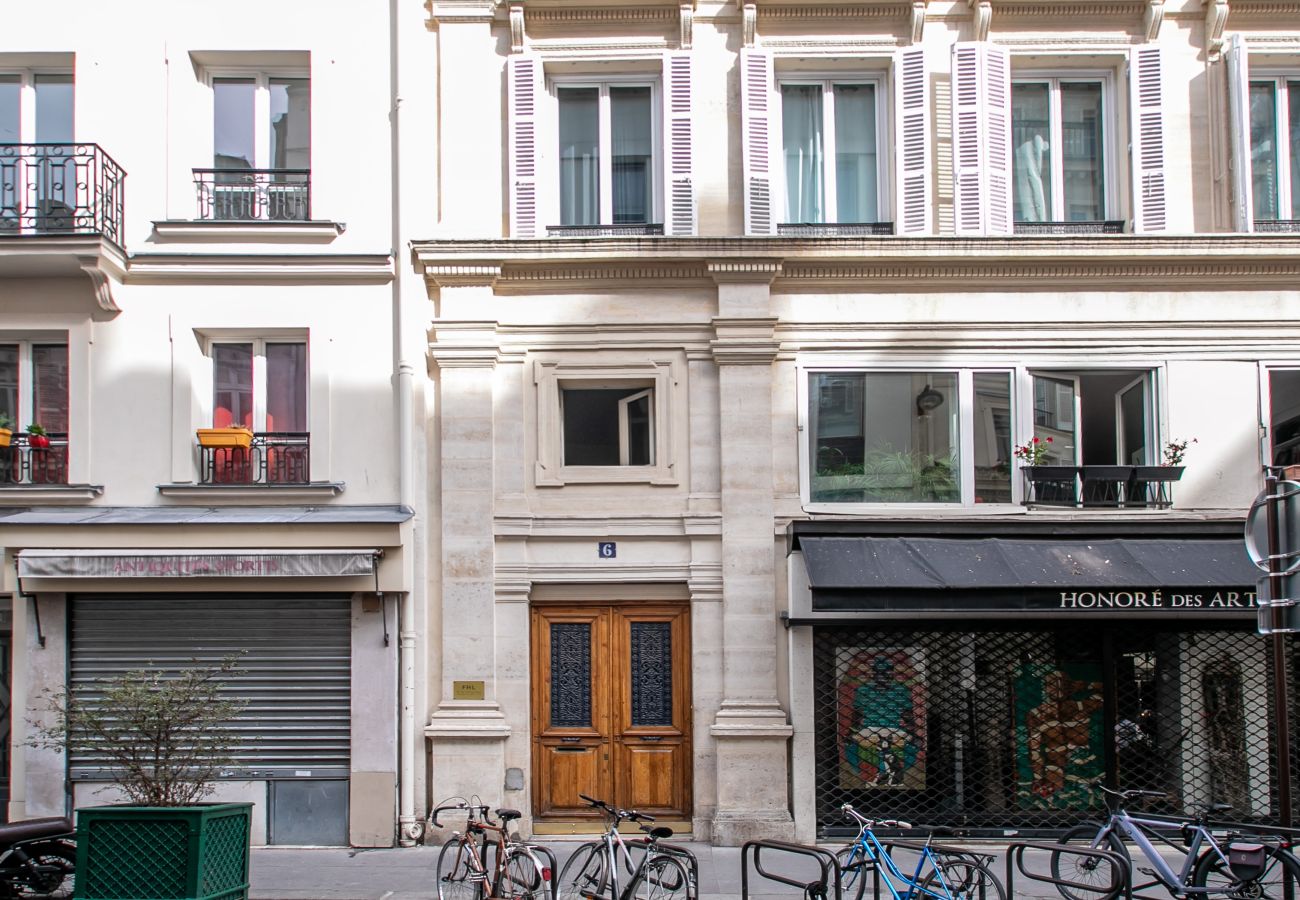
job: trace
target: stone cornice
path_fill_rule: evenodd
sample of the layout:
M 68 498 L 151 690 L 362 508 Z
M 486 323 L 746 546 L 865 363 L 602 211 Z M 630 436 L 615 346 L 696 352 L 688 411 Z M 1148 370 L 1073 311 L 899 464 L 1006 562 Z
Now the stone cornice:
M 426 26 L 432 30 L 441 24 L 454 23 L 490 23 L 496 20 L 498 0 L 426 0 L 425 7 L 429 14 Z
M 722 365 L 768 365 L 774 361 L 781 344 L 775 337 L 777 318 L 714 318 L 717 338 L 711 342 L 711 348 L 715 361 Z
M 131 255 L 124 280 L 126 284 L 187 283 L 212 284 L 253 282 L 266 283 L 388 283 L 394 276 L 394 257 L 383 254 L 229 254 L 150 253 Z
M 501 265 L 492 263 L 476 264 L 467 264 L 436 265 L 424 267 L 423 273 L 428 283 L 439 287 L 458 286 L 489 286 L 495 284 L 502 274 Z
M 1005 287 L 1040 289 L 1105 286 L 1162 289 L 1172 284 L 1241 288 L 1271 286 L 1292 288 L 1300 282 L 1300 235 L 1219 235 L 1173 236 L 949 238 L 603 238 L 550 241 L 469 240 L 416 242 L 413 251 L 417 272 L 470 267 L 500 270 L 494 283 L 498 291 L 552 291 L 576 284 L 600 283 L 609 288 L 688 284 L 703 286 L 722 280 L 774 280 L 786 289 L 821 286 L 898 288 L 927 284 L 945 289 Z
M 445 321 L 439 320 L 434 322 L 429 341 L 429 357 L 440 368 L 489 368 L 496 365 L 501 356 L 497 332 L 497 323 L 493 321 Z

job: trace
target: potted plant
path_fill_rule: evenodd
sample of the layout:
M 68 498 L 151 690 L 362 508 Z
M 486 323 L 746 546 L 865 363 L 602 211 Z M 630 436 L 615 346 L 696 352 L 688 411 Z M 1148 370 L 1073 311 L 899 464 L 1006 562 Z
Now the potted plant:
M 1157 506 L 1170 506 L 1168 483 L 1180 480 L 1185 470 L 1183 463 L 1188 445 L 1198 443 L 1197 438 L 1167 441 L 1162 448 L 1162 462 L 1155 466 L 1136 466 L 1133 478 L 1136 494 L 1140 491 L 1146 493 L 1149 485 L 1155 484 L 1155 493 L 1151 500 Z
M 207 803 L 219 775 L 233 764 L 238 735 L 229 725 L 247 703 L 229 696 L 227 683 L 238 674 L 237 656 L 215 664 L 194 663 L 182 668 L 137 670 L 95 681 L 92 686 L 46 693 L 45 720 L 33 723 L 32 746 L 96 756 L 129 803 L 77 809 L 77 900 L 111 900 L 115 898 L 190 898 L 194 900 L 234 900 L 248 897 L 251 803 Z
M 0 413 L 0 447 L 9 447 L 11 442 L 13 425 L 12 419 L 4 413 Z
M 1013 447 L 1013 456 L 1022 463 L 1022 470 L 1032 489 L 1032 500 L 1040 502 L 1064 502 L 1073 503 L 1075 499 L 1075 484 L 1078 468 L 1072 465 L 1046 464 L 1053 438 L 1049 436 L 1044 439 L 1034 436 L 1031 441 Z
M 251 445 L 253 434 L 252 430 L 241 426 L 228 426 L 226 427 L 200 428 L 196 432 L 199 445 L 205 448 L 235 448 L 247 450 Z
M 27 443 L 30 449 L 37 450 L 42 450 L 50 448 L 50 440 L 45 429 L 39 424 L 33 423 L 28 425 L 26 430 L 28 435 Z

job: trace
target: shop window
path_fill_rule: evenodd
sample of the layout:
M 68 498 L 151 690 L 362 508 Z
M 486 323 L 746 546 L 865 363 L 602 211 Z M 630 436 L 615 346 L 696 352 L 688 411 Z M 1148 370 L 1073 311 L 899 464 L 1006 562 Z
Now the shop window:
M 904 371 L 848 372 L 810 372 L 808 418 L 810 472 L 808 497 L 811 503 L 1003 503 L 1012 501 L 1010 460 L 1011 380 L 1009 372 L 914 372 Z M 961 448 L 970 440 L 971 458 L 964 461 Z

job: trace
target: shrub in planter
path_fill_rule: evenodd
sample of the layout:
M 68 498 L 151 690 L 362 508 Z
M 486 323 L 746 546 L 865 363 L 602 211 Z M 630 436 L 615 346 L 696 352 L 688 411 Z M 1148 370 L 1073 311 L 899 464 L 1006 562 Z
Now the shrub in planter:
M 194 664 L 181 669 L 137 670 L 94 682 L 88 690 L 50 692 L 45 698 L 50 724 L 34 723 L 34 745 L 100 759 L 130 803 L 78 809 L 76 897 L 97 900 L 149 897 L 212 900 L 247 897 L 251 803 L 217 804 L 201 802 L 212 793 L 221 771 L 232 764 L 237 735 L 229 726 L 246 704 L 228 695 L 225 685 L 238 674 L 237 656 L 215 664 Z

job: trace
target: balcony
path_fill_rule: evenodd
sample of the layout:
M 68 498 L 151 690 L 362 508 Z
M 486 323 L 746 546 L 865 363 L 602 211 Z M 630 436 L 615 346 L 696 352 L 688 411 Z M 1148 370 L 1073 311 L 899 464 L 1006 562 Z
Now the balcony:
M 254 434 L 250 448 L 200 448 L 200 485 L 306 485 L 310 483 L 310 434 L 305 432 L 261 432 Z
M 0 447 L 0 487 L 8 485 L 68 485 L 68 437 L 66 433 L 48 433 L 49 447 L 33 447 L 30 442 L 31 435 L 21 433 L 13 433 L 8 447 Z
M 206 221 L 226 221 L 305 222 L 310 220 L 310 169 L 193 169 L 194 179 L 198 199 L 199 219 Z
M 119 248 L 123 247 L 123 185 L 125 174 L 119 165 L 96 144 L 0 144 L 0 235 L 95 235 L 104 237 Z
M 1172 505 L 1171 484 L 1181 479 L 1184 469 L 1180 466 L 1135 466 L 1101 465 L 1067 466 L 1045 465 L 1022 467 L 1026 480 L 1025 505 L 1033 507 L 1169 509 Z

